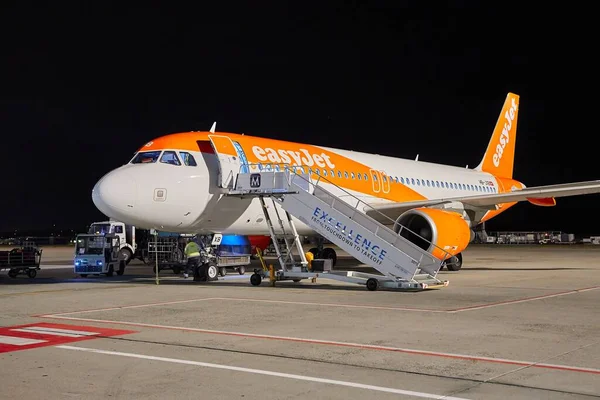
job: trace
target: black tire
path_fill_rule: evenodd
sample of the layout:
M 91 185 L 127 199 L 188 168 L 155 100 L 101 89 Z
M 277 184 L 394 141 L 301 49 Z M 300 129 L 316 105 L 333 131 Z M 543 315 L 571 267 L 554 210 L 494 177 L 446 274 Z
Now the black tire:
M 369 291 L 374 291 L 378 289 L 379 283 L 377 279 L 373 278 L 369 278 L 366 283 L 366 286 Z
M 296 283 L 300 282 L 302 280 L 298 278 L 297 279 L 293 279 L 293 282 Z
M 125 261 L 126 266 L 132 260 L 133 256 L 132 252 L 127 248 L 123 248 L 119 250 L 119 254 L 118 255 L 119 259 Z
M 14 269 L 10 269 L 8 273 L 8 276 L 11 278 L 16 278 L 18 275 L 18 271 Z
M 319 252 L 318 248 L 314 247 L 316 248 L 312 248 L 308 251 L 312 253 L 314 258 L 319 258 L 320 253 Z
M 106 274 L 107 277 L 112 277 L 114 274 L 114 269 L 112 265 L 109 268 L 107 273 Z
M 224 267 L 220 267 L 219 270 L 219 275 L 223 276 L 222 277 L 226 276 L 227 272 L 226 268 Z
M 122 276 L 124 273 L 126 265 L 126 262 L 123 260 L 121 260 L 119 264 L 119 269 L 117 270 L 117 274 L 118 276 Z
M 238 274 L 243 275 L 245 274 L 245 270 L 246 271 L 244 266 L 240 266 L 239 268 L 238 266 Z
M 451 271 L 459 271 L 462 267 L 462 262 L 463 264 L 462 257 L 462 253 L 459 253 L 447 260 L 444 264 L 450 272 Z
M 80 274 L 80 277 L 85 278 L 89 275 L 87 274 Z
M 214 280 L 218 279 L 218 277 L 219 271 L 217 267 L 213 265 L 209 265 L 207 269 L 206 274 L 209 280 Z
M 325 259 L 331 259 L 332 261 L 332 267 L 336 267 L 335 266 L 337 262 L 337 255 L 334 249 L 330 248 L 324 248 L 322 252 L 320 258 Z
M 258 286 L 261 284 L 262 278 L 259 274 L 253 273 L 250 278 L 250 283 L 254 286 Z
M 37 273 L 37 270 L 35 269 L 27 269 L 27 273 L 28 277 L 32 279 L 36 277 Z

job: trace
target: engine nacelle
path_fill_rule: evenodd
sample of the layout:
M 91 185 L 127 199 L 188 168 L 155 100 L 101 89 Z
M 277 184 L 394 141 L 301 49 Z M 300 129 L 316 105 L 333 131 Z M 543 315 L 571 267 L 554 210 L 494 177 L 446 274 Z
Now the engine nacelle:
M 421 248 L 428 251 L 441 260 L 447 259 L 451 256 L 459 253 L 467 247 L 471 239 L 471 230 L 468 222 L 459 214 L 455 212 L 438 209 L 424 208 L 418 208 L 407 211 L 398 217 L 394 226 L 395 231 L 405 238 Z M 400 225 L 404 226 L 402 230 Z

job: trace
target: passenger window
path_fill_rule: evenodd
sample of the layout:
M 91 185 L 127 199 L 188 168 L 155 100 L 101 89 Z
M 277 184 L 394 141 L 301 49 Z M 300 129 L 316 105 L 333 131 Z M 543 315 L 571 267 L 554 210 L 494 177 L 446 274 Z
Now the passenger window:
M 384 175 L 382 176 L 383 182 L 387 182 L 387 178 L 386 175 Z
M 351 178 L 354 179 L 355 179 L 355 175 L 354 172 L 351 172 Z
M 175 152 L 176 151 L 165 151 L 162 156 L 160 160 L 161 163 L 163 163 L 180 166 L 181 164 Z
M 331 176 L 331 177 L 335 177 L 335 173 L 334 170 L 330 170 Z
M 340 170 L 338 170 L 338 175 L 337 173 L 339 179 L 340 178 L 342 177 L 342 174 Z
M 146 152 L 141 152 L 137 153 L 134 157 L 134 158 L 129 162 L 133 164 L 146 163 L 155 163 L 158 159 L 161 153 L 161 151 L 150 151 Z
M 347 171 L 344 172 L 344 177 L 347 179 L 349 176 Z
M 411 184 L 413 184 L 414 186 L 415 182 L 414 178 L 411 178 Z
M 403 177 L 400 177 L 400 180 L 403 185 L 405 182 Z
M 357 179 L 360 180 L 362 179 L 362 177 L 361 173 L 357 173 Z
M 366 173 L 364 173 L 364 180 L 368 180 L 368 174 Z
M 327 176 L 328 174 L 327 175 L 327 170 L 325 169 L 323 169 L 323 176 Z
M 179 152 L 184 164 L 187 166 L 197 166 L 197 164 L 192 154 L 191 154 L 187 152 Z

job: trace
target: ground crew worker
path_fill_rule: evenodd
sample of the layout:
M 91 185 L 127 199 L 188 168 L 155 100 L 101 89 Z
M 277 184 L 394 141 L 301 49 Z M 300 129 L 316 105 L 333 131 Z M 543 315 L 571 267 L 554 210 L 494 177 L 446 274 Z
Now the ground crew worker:
M 198 267 L 200 259 L 200 247 L 194 240 L 190 240 L 185 247 L 184 252 L 187 258 L 187 262 L 186 267 L 184 273 L 184 278 L 188 278 L 190 270 L 191 269 L 193 273 Z

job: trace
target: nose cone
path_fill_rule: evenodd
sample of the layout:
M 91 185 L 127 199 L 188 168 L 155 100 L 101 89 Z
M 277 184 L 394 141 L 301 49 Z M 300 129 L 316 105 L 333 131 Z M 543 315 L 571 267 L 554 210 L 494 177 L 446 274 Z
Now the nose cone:
M 134 212 L 137 186 L 135 180 L 130 174 L 123 170 L 115 170 L 104 176 L 94 187 L 92 191 L 92 200 L 96 207 L 104 214 L 109 217 L 126 222 L 128 218 L 132 216 Z

